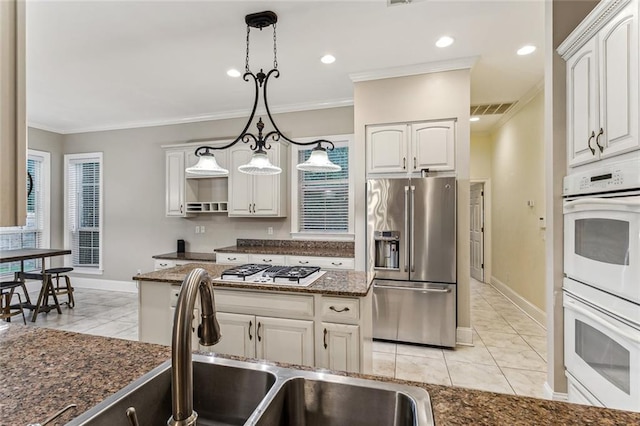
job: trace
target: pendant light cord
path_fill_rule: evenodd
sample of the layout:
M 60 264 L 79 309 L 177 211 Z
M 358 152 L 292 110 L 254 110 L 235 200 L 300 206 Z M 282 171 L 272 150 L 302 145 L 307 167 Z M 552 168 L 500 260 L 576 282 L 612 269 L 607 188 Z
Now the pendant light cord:
M 277 46 L 276 29 L 276 25 L 274 22 L 273 27 L 273 47 L 274 59 L 273 63 L 274 65 L 274 69 L 277 69 L 278 67 L 277 54 Z
M 245 71 L 246 73 L 250 73 L 249 60 L 250 39 L 250 27 L 251 26 L 247 25 L 246 44 L 246 52 Z

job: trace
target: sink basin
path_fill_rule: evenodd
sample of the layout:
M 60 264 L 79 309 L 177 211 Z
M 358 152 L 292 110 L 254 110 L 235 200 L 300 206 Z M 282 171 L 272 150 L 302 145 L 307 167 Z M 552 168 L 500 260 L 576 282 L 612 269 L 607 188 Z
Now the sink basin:
M 398 385 L 334 376 L 333 381 L 317 380 L 306 378 L 293 378 L 284 383 L 257 422 L 258 426 L 297 426 L 334 425 L 367 426 L 371 425 L 402 426 L 411 426 L 428 423 L 424 409 L 430 408 L 428 395 L 425 390 Z M 423 410 L 419 410 L 419 404 L 423 404 Z M 422 415 L 423 421 L 419 421 Z
M 194 354 L 193 370 L 194 386 L 194 408 L 198 415 L 198 425 L 243 425 L 276 382 L 276 376 L 271 372 L 260 370 L 259 365 L 218 359 L 216 363 L 207 362 Z M 68 425 L 129 425 L 125 412 L 128 407 L 135 407 L 140 426 L 149 425 L 165 425 L 171 414 L 171 381 L 170 370 L 170 360 L 134 382 L 103 402 L 72 421 Z
M 193 354 L 194 408 L 198 414 L 198 426 L 219 425 L 295 426 L 370 425 L 393 426 L 434 426 L 429 395 L 424 389 L 399 384 L 354 378 L 313 371 L 302 371 L 263 364 L 238 361 L 201 354 Z M 135 407 L 140 426 L 165 425 L 171 414 L 171 363 L 168 361 L 161 365 L 73 420 L 67 425 L 129 425 L 125 412 L 130 407 Z

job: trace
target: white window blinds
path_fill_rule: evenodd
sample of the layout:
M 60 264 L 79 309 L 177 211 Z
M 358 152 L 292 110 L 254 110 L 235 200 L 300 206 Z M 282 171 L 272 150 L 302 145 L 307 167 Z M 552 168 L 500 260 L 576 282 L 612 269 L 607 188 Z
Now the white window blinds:
M 346 145 L 327 152 L 330 160 L 342 168 L 341 172 L 326 173 L 298 172 L 299 207 L 298 216 L 299 232 L 308 232 L 347 233 L 349 228 L 349 149 Z M 305 162 L 309 158 L 312 149 L 298 151 L 298 163 Z
M 89 157 L 83 156 L 79 158 L 69 155 L 67 163 L 67 209 L 68 239 L 70 243 L 72 254 L 72 266 L 77 267 L 85 267 L 100 268 L 101 226 L 100 216 L 101 208 L 101 175 L 102 157 Z

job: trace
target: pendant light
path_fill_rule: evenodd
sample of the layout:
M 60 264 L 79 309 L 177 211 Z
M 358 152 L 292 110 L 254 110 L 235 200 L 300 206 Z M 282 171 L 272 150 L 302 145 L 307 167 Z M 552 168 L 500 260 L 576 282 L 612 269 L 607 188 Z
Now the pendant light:
M 233 146 L 239 142 L 251 143 L 250 148 L 254 152 L 249 163 L 238 167 L 239 172 L 255 175 L 271 175 L 281 173 L 281 168 L 273 165 L 268 158 L 266 151 L 271 148 L 269 141 L 277 142 L 281 139 L 294 145 L 303 146 L 309 146 L 316 145 L 307 161 L 297 166 L 298 170 L 313 172 L 331 172 L 340 171 L 341 167 L 330 161 L 327 152 L 334 150 L 334 145 L 331 141 L 320 139 L 309 142 L 299 142 L 286 137 L 279 129 L 275 123 L 271 114 L 267 99 L 267 84 L 271 76 L 278 78 L 280 74 L 278 69 L 276 28 L 277 16 L 274 12 L 266 11 L 245 16 L 245 22 L 247 26 L 245 72 L 242 78 L 246 81 L 253 80 L 255 91 L 253 106 L 251 113 L 240 135 L 230 143 L 220 147 L 200 146 L 195 151 L 195 155 L 199 157 L 199 161 L 195 166 L 187 168 L 185 172 L 205 176 L 222 176 L 229 173 L 218 165 L 211 151 L 226 149 Z M 257 74 L 250 71 L 249 62 L 250 28 L 262 29 L 269 26 L 273 26 L 273 68 L 265 74 L 261 68 Z M 258 131 L 257 135 L 247 131 L 254 119 L 261 90 L 268 121 L 274 129 L 263 135 L 264 124 L 261 117 L 256 124 Z

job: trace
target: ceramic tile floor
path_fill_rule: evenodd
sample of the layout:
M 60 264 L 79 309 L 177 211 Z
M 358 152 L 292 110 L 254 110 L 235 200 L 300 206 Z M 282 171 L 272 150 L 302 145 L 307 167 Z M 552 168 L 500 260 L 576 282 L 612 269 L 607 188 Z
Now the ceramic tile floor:
M 505 393 L 544 398 L 543 387 L 546 377 L 546 333 L 544 329 L 509 301 L 491 286 L 472 280 L 471 295 L 474 346 L 459 346 L 453 350 L 390 343 L 374 342 L 373 365 L 374 373 L 379 375 L 436 384 L 451 385 Z M 27 325 L 52 328 L 109 337 L 137 340 L 138 311 L 136 294 L 75 288 L 76 307 L 72 309 L 62 305 L 62 315 L 53 312 L 39 315 L 35 324 L 27 317 Z M 32 300 L 36 300 L 37 294 L 30 294 Z M 67 300 L 63 295 L 61 301 Z
M 373 365 L 375 374 L 397 378 L 437 384 L 450 385 L 532 397 L 544 398 L 543 386 L 546 380 L 546 330 L 514 305 L 493 287 L 472 279 L 471 288 L 473 339 L 473 346 L 459 346 L 454 350 L 442 349 L 392 343 L 374 342 Z

